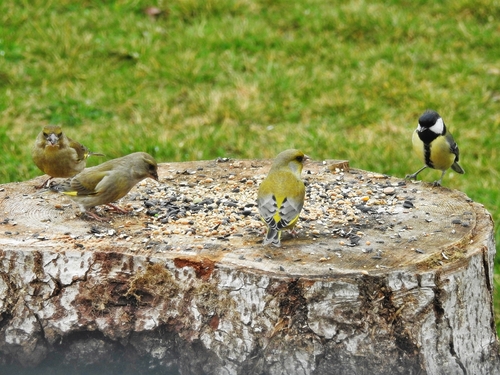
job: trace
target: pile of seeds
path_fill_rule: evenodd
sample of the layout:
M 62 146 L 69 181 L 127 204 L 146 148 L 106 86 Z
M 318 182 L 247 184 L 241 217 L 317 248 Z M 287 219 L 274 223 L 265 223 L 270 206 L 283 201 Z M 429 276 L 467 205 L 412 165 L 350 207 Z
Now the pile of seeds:
M 223 239 L 233 236 L 246 238 L 250 241 L 260 242 L 265 231 L 265 226 L 259 217 L 256 204 L 257 188 L 267 174 L 258 173 L 251 176 L 237 177 L 237 173 L 231 173 L 232 167 L 227 174 L 216 179 L 212 177 L 213 172 L 203 167 L 193 170 L 168 170 L 168 177 L 160 180 L 159 185 L 147 180 L 142 182 L 134 192 L 130 194 L 128 206 L 136 212 L 145 213 L 149 218 L 147 225 L 156 236 L 183 235 L 187 236 Z M 305 168 L 303 178 L 306 184 L 306 201 L 297 226 L 298 238 L 342 237 L 347 239 L 340 244 L 355 245 L 360 243 L 363 227 L 376 225 L 381 231 L 390 221 L 390 215 L 397 209 L 403 209 L 413 198 L 406 196 L 402 188 L 406 186 L 405 181 L 395 181 L 387 176 L 375 174 L 366 174 L 353 170 L 333 169 L 325 166 L 317 171 Z
M 462 193 L 443 188 L 436 188 L 384 175 L 352 169 L 344 162 L 307 162 L 302 175 L 306 185 L 306 200 L 294 233 L 283 231 L 281 248 L 261 245 L 266 228 L 259 216 L 256 204 L 258 187 L 269 171 L 271 161 L 242 161 L 218 160 L 160 164 L 158 182 L 147 179 L 138 184 L 119 204 L 131 212 L 124 215 L 102 206 L 96 208 L 97 213 L 110 221 L 106 223 L 76 218 L 77 207 L 67 198 L 49 194 L 46 199 L 56 201 L 61 220 L 69 214 L 77 226 L 91 227 L 84 235 L 69 231 L 64 234 L 81 249 L 98 249 L 103 246 L 111 251 L 142 252 L 157 256 L 206 256 L 247 266 L 290 272 L 317 274 L 336 270 L 385 268 L 430 261 L 430 257 L 439 257 L 438 263 L 452 258 L 452 254 L 444 252 L 438 248 L 459 241 L 470 234 L 472 222 L 476 219 Z M 46 207 L 48 201 L 40 201 L 39 206 Z M 459 199 L 450 198 L 454 193 Z

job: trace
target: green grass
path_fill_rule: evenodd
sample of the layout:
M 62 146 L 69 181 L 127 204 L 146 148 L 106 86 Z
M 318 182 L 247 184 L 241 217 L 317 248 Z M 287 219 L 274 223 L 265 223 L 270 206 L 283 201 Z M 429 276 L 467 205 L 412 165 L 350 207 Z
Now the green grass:
M 409 1 L 239 0 L 104 1 L 0 1 L 0 182 L 25 180 L 40 174 L 30 159 L 30 146 L 43 124 L 62 124 L 68 135 L 112 158 L 140 150 L 152 153 L 160 162 L 205 159 L 223 156 L 238 158 L 271 158 L 288 147 L 300 148 L 316 159 L 331 158 L 348 159 L 353 167 L 399 176 L 416 171 L 422 164 L 411 154 L 410 137 L 420 114 L 429 107 L 439 111 L 460 145 L 465 176 L 448 173 L 443 185 L 461 190 L 490 210 L 497 224 L 500 220 L 499 195 L 500 105 L 500 4 L 499 0 Z M 500 313 L 500 265 L 496 262 L 496 310 Z M 143 10 L 153 4 L 165 12 L 153 20 Z M 431 182 L 439 176 L 438 171 L 424 171 L 420 177 Z M 500 233 L 496 225 L 496 241 L 500 244 Z

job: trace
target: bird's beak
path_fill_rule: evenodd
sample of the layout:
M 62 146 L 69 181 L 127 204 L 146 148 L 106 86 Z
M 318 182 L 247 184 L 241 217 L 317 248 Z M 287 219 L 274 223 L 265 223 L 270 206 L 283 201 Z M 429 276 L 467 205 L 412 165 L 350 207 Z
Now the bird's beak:
M 58 142 L 59 139 L 53 132 L 46 137 L 46 141 L 52 146 L 56 145 Z
M 309 155 L 304 155 L 304 157 L 303 161 L 306 162 L 312 159 L 310 158 L 312 157 L 307 156 Z
M 151 174 L 150 177 L 157 181 L 158 183 L 159 179 L 157 172 L 155 172 Z

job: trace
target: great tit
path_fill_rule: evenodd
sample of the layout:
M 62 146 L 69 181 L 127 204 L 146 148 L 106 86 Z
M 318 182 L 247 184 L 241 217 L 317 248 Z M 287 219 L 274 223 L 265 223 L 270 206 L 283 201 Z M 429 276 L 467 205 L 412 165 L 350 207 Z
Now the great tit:
M 447 169 L 451 167 L 456 172 L 460 174 L 464 174 L 463 168 L 458 164 L 459 158 L 459 149 L 450 132 L 449 133 L 442 118 L 436 111 L 428 110 L 419 118 L 417 128 L 413 133 L 412 140 L 414 152 L 424 161 L 425 165 L 415 173 L 406 176 L 406 179 L 415 179 L 420 172 L 428 167 L 442 171 L 440 179 L 434 182 L 434 186 L 440 186 Z

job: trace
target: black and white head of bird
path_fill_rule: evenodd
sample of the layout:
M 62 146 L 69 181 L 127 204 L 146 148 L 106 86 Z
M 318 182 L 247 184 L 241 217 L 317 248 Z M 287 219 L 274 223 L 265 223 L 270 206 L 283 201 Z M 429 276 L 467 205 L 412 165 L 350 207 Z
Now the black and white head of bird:
M 419 118 L 418 122 L 417 131 L 420 139 L 425 143 L 429 143 L 433 140 L 438 137 L 446 134 L 446 127 L 443 120 L 440 115 L 436 111 L 428 110 Z
M 417 131 L 421 132 L 430 131 L 438 135 L 443 135 L 445 132 L 445 125 L 443 120 L 437 112 L 429 110 L 427 111 L 419 118 Z

